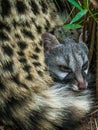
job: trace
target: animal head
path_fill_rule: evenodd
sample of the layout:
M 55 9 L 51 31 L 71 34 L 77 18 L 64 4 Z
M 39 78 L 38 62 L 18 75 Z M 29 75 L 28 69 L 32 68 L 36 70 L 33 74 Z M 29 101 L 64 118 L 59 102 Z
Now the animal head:
M 68 37 L 64 38 L 62 42 L 60 43 L 55 36 L 49 33 L 45 33 L 42 35 L 42 39 L 44 47 L 45 57 L 45 61 L 48 67 L 50 72 L 53 76 L 54 77 L 56 77 L 56 79 L 62 81 L 67 84 L 68 83 L 72 84 L 74 90 L 82 90 L 86 88 L 87 87 L 87 83 L 86 78 L 88 70 L 89 64 L 87 55 L 88 53 L 88 49 L 86 45 L 82 40 L 82 33 L 80 36 L 79 41 L 77 44 L 75 40 L 71 39 L 71 37 Z

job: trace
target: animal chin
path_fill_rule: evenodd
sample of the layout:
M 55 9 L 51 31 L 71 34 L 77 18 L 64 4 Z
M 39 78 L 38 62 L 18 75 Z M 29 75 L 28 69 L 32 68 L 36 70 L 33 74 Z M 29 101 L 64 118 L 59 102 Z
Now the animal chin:
M 88 84 L 85 80 L 84 83 L 78 84 L 72 84 L 72 89 L 75 91 L 82 91 L 86 89 Z
M 79 87 L 77 85 L 73 84 L 72 87 L 73 90 L 76 91 L 80 91 Z

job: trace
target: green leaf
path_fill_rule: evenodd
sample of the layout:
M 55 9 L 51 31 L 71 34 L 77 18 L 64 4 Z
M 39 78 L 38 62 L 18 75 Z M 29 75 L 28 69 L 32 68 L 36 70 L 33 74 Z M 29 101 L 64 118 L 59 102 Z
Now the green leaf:
M 74 0 L 68 0 L 68 1 L 80 10 L 83 10 L 83 8 L 78 4 L 79 3 Z
M 84 8 L 89 9 L 89 0 L 84 0 Z
M 98 15 L 98 13 L 95 13 L 89 16 L 90 17 Z
M 71 20 L 70 24 L 71 24 L 77 21 L 82 17 L 89 11 L 85 9 L 86 10 L 83 10 L 76 14 L 76 16 Z
M 62 27 L 65 29 L 69 29 L 78 28 L 82 28 L 82 26 L 78 24 L 67 24 Z

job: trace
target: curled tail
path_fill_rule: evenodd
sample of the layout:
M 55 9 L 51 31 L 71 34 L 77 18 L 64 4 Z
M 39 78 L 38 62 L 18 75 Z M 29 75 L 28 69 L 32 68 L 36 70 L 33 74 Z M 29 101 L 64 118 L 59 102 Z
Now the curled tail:
M 37 112 L 36 122 L 37 124 L 36 128 L 38 129 L 45 130 L 51 130 L 55 129 L 65 123 L 64 128 L 70 127 L 65 124 L 69 124 L 72 125 L 73 123 L 78 121 L 82 118 L 90 111 L 92 107 L 93 99 L 92 100 L 90 92 L 89 90 L 85 90 L 85 91 L 79 93 L 71 91 L 67 85 L 66 86 L 62 84 L 58 84 L 48 90 L 46 90 L 40 95 L 35 95 L 35 99 L 36 103 L 35 104 L 37 108 L 37 109 L 34 110 Z M 60 88 L 57 86 L 61 86 Z M 34 116 L 33 113 L 32 116 Z M 38 127 L 40 128 L 37 128 Z

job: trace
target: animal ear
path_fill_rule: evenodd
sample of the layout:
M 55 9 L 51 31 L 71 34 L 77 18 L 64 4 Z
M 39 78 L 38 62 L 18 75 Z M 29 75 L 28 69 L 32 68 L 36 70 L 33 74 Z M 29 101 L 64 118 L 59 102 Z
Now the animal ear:
M 79 37 L 79 43 L 81 47 L 82 47 L 86 54 L 88 54 L 88 48 L 86 44 L 84 43 L 82 38 L 83 34 L 82 32 Z
M 54 47 L 60 44 L 56 37 L 53 35 L 49 33 L 46 33 L 42 34 L 42 43 L 44 47 L 44 51 L 46 52 L 50 52 L 48 51 L 50 50 Z

